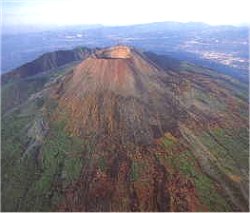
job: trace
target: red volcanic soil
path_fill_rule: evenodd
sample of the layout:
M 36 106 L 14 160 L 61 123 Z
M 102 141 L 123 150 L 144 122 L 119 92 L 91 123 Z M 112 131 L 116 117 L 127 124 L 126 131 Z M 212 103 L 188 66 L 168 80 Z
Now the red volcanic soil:
M 127 53 L 124 49 L 121 53 L 119 49 L 112 50 L 108 50 L 100 51 L 96 54 L 91 56 L 80 64 L 78 66 L 74 71 L 69 83 L 67 85 L 66 97 L 68 93 L 72 93 L 81 95 L 85 94 L 89 92 L 101 92 L 105 90 L 109 92 L 113 92 L 119 94 L 123 96 L 136 96 L 140 92 L 138 86 L 138 81 L 149 81 L 149 77 L 158 71 L 154 66 L 144 60 L 140 54 L 136 52 L 127 51 Z
M 66 110 L 70 122 L 68 124 L 67 129 L 73 134 L 84 137 L 90 134 L 96 134 L 102 137 L 107 135 L 114 138 L 126 141 L 148 143 L 156 137 L 160 137 L 162 133 L 168 129 L 174 129 L 177 120 L 176 117 L 182 117 L 185 113 L 180 111 L 174 100 L 174 96 L 170 92 L 175 83 L 171 81 L 171 77 L 158 69 L 152 62 L 145 59 L 144 56 L 130 48 L 125 58 L 118 58 L 117 50 L 115 48 L 115 53 L 109 50 L 109 57 L 108 59 L 106 51 L 99 53 L 97 58 L 95 54 L 88 58 L 76 67 L 63 81 L 59 83 L 54 91 L 54 95 L 58 99 L 60 108 Z M 124 57 L 124 50 L 119 57 Z M 105 54 L 104 59 L 99 56 Z M 110 57 L 115 54 L 115 58 Z M 170 81 L 167 85 L 165 81 Z

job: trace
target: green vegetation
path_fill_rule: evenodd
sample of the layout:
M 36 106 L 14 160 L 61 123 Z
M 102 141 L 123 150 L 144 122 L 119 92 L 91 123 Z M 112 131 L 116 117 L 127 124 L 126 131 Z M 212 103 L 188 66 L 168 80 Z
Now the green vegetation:
M 56 203 L 60 201 L 62 189 L 79 177 L 84 161 L 83 163 L 82 155 L 84 150 L 91 150 L 83 141 L 77 138 L 70 137 L 64 130 L 65 125 L 63 121 L 51 123 L 49 135 L 45 138 L 43 144 L 35 147 L 26 154 L 24 155 L 24 148 L 30 139 L 26 136 L 25 132 L 27 131 L 30 122 L 33 122 L 34 116 L 21 116 L 17 113 L 3 119 L 2 132 L 2 139 L 4 139 L 2 146 L 2 191 L 5 195 L 2 200 L 4 202 L 2 206 L 5 211 L 51 211 L 51 207 Z M 37 162 L 38 154 L 39 153 L 39 159 Z
M 9 110 L 15 107 L 17 107 L 26 102 L 31 95 L 41 91 L 45 85 L 47 83 L 58 77 L 59 77 L 66 73 L 71 71 L 73 67 L 78 63 L 74 62 L 72 63 L 71 63 L 51 71 L 38 74 L 34 76 L 23 78 L 25 79 L 18 79 L 12 80 L 12 79 L 2 85 L 2 92 L 1 96 L 2 100 L 2 113 L 4 113 Z M 41 106 L 42 102 L 38 100 L 38 105 Z
M 1 147 L 2 158 L 1 163 L 2 180 L 1 184 L 2 190 L 2 210 L 7 211 L 49 211 L 54 201 L 60 199 L 60 193 L 55 188 L 55 183 L 60 183 L 61 175 L 65 186 L 79 176 L 82 164 L 82 160 L 78 153 L 84 149 L 80 146 L 83 142 L 78 139 L 69 137 L 65 132 L 63 128 L 64 126 L 63 122 L 52 123 L 50 127 L 50 134 L 38 143 L 35 138 L 31 138 L 28 133 L 40 114 L 40 110 L 45 102 L 44 98 L 40 97 L 31 102 L 27 100 L 34 94 L 41 91 L 45 84 L 64 73 L 69 72 L 76 63 L 72 63 L 59 69 L 29 77 L 22 79 L 10 80 L 2 85 L 2 117 L 1 136 L 2 140 Z M 55 107 L 53 104 L 49 109 L 52 111 Z M 67 153 L 69 150 L 77 153 Z M 50 105 L 49 100 L 46 104 Z
M 98 165 L 101 171 L 104 172 L 107 166 L 106 163 L 105 156 L 104 158 L 103 156 L 99 158 L 98 161 Z
M 209 211 L 226 211 L 230 210 L 225 200 L 217 191 L 212 180 L 200 171 L 196 165 L 195 159 L 189 151 L 187 151 L 183 153 L 179 155 L 178 155 L 174 162 L 175 164 L 176 169 L 179 169 L 183 175 L 190 179 L 195 185 L 197 190 L 198 196 L 202 203 L 209 208 Z
M 180 155 L 176 156 L 176 158 L 174 160 L 174 164 L 175 168 L 180 170 L 181 172 L 181 173 L 190 178 L 196 177 L 197 173 L 194 171 L 196 171 L 195 164 L 195 160 L 194 158 L 189 151 L 185 151 L 185 152 L 180 153 Z
M 194 181 L 196 182 L 194 182 L 197 189 L 198 196 L 205 205 L 209 207 L 209 211 L 229 211 L 231 210 L 226 201 L 217 191 L 214 185 L 212 180 L 205 175 L 203 174 L 199 174 L 195 177 Z
M 196 162 L 195 158 L 190 151 L 186 149 L 177 154 L 174 154 L 174 150 L 177 149 L 180 144 L 169 137 L 165 137 L 162 141 L 163 143 L 163 147 L 167 150 L 168 155 L 160 158 L 158 154 L 158 158 L 162 164 L 166 164 L 173 167 L 174 171 L 177 171 L 181 173 L 183 177 L 187 178 L 193 182 L 195 186 L 200 200 L 204 205 L 208 207 L 209 211 L 231 211 L 226 201 L 218 192 L 213 182 L 207 175 L 202 172 Z
M 226 129 L 218 128 L 207 133 L 203 133 L 200 138 L 201 138 L 202 142 L 210 151 L 217 159 L 220 164 L 223 165 L 224 172 L 228 175 L 240 175 L 239 169 L 243 169 L 248 171 L 248 159 L 249 155 L 248 151 L 249 146 L 248 141 L 248 130 L 245 128 Z
M 164 138 L 163 143 L 165 147 L 166 148 L 170 147 L 174 145 L 174 141 L 168 138 Z
M 19 110 L 17 110 L 10 115 L 6 116 L 2 119 L 2 128 L 1 159 L 1 173 L 2 177 L 1 180 L 2 193 L 6 195 L 2 197 L 2 209 L 6 211 L 11 211 L 19 209 L 22 202 L 23 197 L 26 192 L 28 188 L 32 183 L 34 179 L 38 178 L 38 169 L 33 159 L 33 152 L 31 152 L 31 155 L 24 156 L 24 149 L 30 141 L 25 135 L 26 132 L 30 125 L 30 122 L 34 119 L 33 115 L 22 116 Z
M 193 89 L 193 98 L 206 105 L 208 108 L 213 110 L 214 112 L 219 111 L 224 111 L 226 110 L 226 106 L 224 102 L 219 100 L 214 94 L 206 92 L 207 91 L 202 91 L 202 89 Z
M 30 96 L 35 93 L 40 91 L 48 80 L 48 77 L 44 76 L 43 76 L 33 79 L 28 79 L 30 78 L 25 79 L 17 80 L 4 85 L 2 89 L 2 113 L 4 113 L 9 110 L 15 107 L 19 106 L 27 101 Z
M 137 162 L 136 161 L 132 161 L 130 175 L 130 179 L 132 182 L 138 180 L 139 176 L 139 166 Z
M 49 205 L 47 209 L 50 209 L 51 202 L 57 203 L 61 198 L 61 193 L 64 187 L 66 186 L 76 179 L 80 174 L 83 163 L 81 156 L 83 151 L 83 141 L 75 138 L 71 138 L 64 130 L 64 121 L 52 123 L 50 130 L 50 134 L 41 149 L 42 157 L 42 171 L 40 179 L 34 184 L 34 192 L 38 198 L 38 202 L 42 202 L 43 204 L 42 209 L 44 209 L 45 205 Z M 38 204 L 35 206 L 39 206 Z M 47 198 L 50 197 L 50 199 Z

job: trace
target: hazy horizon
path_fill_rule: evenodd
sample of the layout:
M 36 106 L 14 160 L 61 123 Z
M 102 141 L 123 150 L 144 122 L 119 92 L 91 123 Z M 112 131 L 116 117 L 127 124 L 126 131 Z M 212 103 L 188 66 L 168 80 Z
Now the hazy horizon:
M 96 0 L 87 1 L 83 0 L 25 0 L 2 0 L 2 25 L 4 28 L 19 27 L 26 27 L 33 26 L 38 28 L 83 25 L 123 26 L 159 22 L 180 22 L 184 23 L 191 22 L 199 22 L 211 25 L 248 25 L 250 18 L 248 11 L 248 7 L 249 1 L 245 0 L 229 1 L 224 0 L 218 1 L 213 0 L 211 1 L 193 0 L 185 1 L 178 0 L 174 1 L 162 0 L 150 0 L 145 2 L 129 0 L 125 2 L 120 2 L 113 0 L 100 1 Z

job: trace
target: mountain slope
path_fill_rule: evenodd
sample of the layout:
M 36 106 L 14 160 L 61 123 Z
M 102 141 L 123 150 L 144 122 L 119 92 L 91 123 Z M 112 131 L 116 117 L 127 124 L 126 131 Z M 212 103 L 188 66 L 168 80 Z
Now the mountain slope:
M 160 211 L 248 211 L 248 104 L 248 86 L 237 80 L 210 70 L 190 64 L 143 52 L 124 46 L 118 46 L 110 48 L 96 51 L 76 66 L 66 68 L 56 79 L 50 78 L 45 86 L 31 96 L 20 106 L 7 113 L 3 112 L 2 137 L 2 192 L 3 210 L 12 211 Z
M 2 82 L 4 83 L 8 81 L 10 79 L 18 79 L 28 77 L 44 72 L 55 69 L 66 64 L 77 61 L 82 60 L 87 57 L 91 54 L 91 50 L 87 48 L 77 48 L 73 50 L 62 50 L 56 51 L 49 53 L 44 54 L 30 63 L 27 63 L 15 69 L 10 72 L 3 75 L 2 78 Z
M 49 80 L 56 77 L 60 72 L 67 71 L 71 67 L 73 68 L 76 64 L 83 60 L 90 55 L 93 50 L 86 48 L 77 48 L 72 50 L 62 50 L 44 54 L 38 58 L 31 62 L 23 65 L 7 73 L 1 74 L 2 96 L 2 111 L 5 112 L 25 102 L 29 97 L 32 93 L 37 92 L 43 88 Z
M 171 76 L 168 76 L 164 73 L 160 73 L 156 66 L 144 60 L 141 55 L 132 50 L 131 54 L 126 58 L 114 56 L 110 58 L 94 56 L 87 59 L 68 75 L 64 82 L 61 82 L 55 92 L 59 97 L 59 106 L 68 112 L 72 122 L 68 127 L 72 130 L 76 136 L 78 132 L 84 132 L 88 134 L 95 132 L 103 136 L 110 135 L 114 135 L 120 131 L 126 142 L 134 134 L 138 134 L 137 138 L 132 140 L 140 140 L 145 142 L 152 141 L 153 135 L 156 135 L 168 128 L 173 128 L 176 124 L 177 116 L 181 117 L 181 113 L 178 113 L 178 107 L 171 92 L 174 82 L 169 84 L 167 88 L 163 86 L 165 80 L 171 82 Z M 162 126 L 159 126 L 159 122 L 162 122 Z M 153 132 L 150 128 L 155 128 Z M 80 119 L 80 125 L 77 124 Z M 134 133 L 135 129 L 138 133 Z

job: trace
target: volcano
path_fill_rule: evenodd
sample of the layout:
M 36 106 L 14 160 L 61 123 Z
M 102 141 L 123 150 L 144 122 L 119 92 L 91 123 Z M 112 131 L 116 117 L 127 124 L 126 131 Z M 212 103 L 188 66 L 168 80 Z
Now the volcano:
M 141 51 L 129 46 L 118 45 L 113 47 L 89 51 L 88 56 L 78 63 L 57 71 L 43 72 L 35 76 L 18 79 L 19 91 L 28 91 L 25 100 L 18 104 L 13 87 L 13 82 L 8 79 L 3 92 L 4 97 L 12 94 L 14 106 L 3 113 L 3 138 L 9 142 L 3 144 L 3 168 L 2 189 L 4 193 L 2 197 L 4 210 L 27 211 L 230 211 L 246 211 L 248 207 L 248 150 L 248 120 L 245 116 L 248 112 L 248 104 L 245 96 L 247 86 L 235 79 L 208 69 L 184 62 L 174 60 L 167 57 Z M 31 88 L 26 89 L 23 82 L 41 82 L 41 77 L 43 81 L 33 93 Z M 15 134 L 10 129 L 16 129 Z M 16 187 L 16 183 L 21 183 Z
M 127 47 L 120 46 L 98 52 L 82 62 L 56 87 L 54 94 L 57 98 L 59 103 L 59 108 L 67 111 L 70 122 L 68 125 L 68 129 L 72 134 L 83 137 L 93 134 L 98 138 L 103 138 L 110 137 L 110 140 L 115 140 L 120 142 L 148 144 L 152 142 L 154 138 L 161 137 L 166 131 L 175 130 L 177 123 L 185 114 L 185 110 L 181 110 L 172 91 L 176 84 L 173 78 L 160 70 L 152 61 L 145 60 L 144 56 L 135 50 Z

